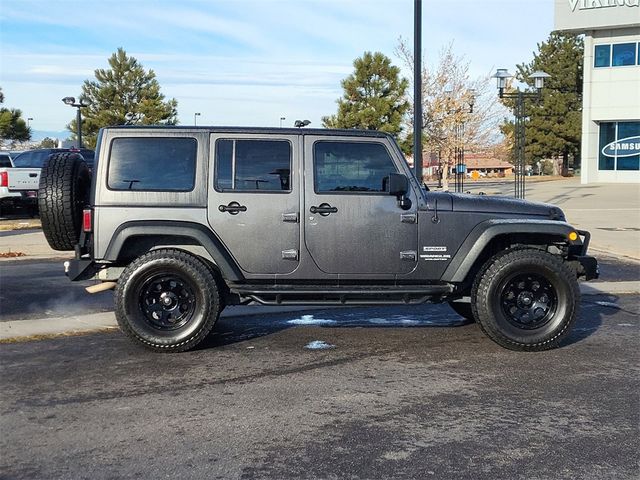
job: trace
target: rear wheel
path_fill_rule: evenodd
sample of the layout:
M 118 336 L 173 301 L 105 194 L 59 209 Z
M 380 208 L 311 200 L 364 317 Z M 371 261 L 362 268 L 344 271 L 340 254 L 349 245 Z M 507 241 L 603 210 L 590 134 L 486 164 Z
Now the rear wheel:
M 116 317 L 121 330 L 136 342 L 155 351 L 166 352 L 176 352 L 188 350 L 198 345 L 210 332 L 218 319 L 221 309 L 221 299 L 217 282 L 211 269 L 199 259 L 183 251 L 167 249 L 150 252 L 138 258 L 126 268 L 119 279 L 115 294 Z
M 544 251 L 532 249 L 520 249 L 506 252 L 491 259 L 482 271 L 472 290 L 472 300 L 477 318 L 484 332 L 497 343 L 508 349 L 524 351 L 539 351 L 554 348 L 569 332 L 577 317 L 580 296 L 576 276 L 559 258 Z

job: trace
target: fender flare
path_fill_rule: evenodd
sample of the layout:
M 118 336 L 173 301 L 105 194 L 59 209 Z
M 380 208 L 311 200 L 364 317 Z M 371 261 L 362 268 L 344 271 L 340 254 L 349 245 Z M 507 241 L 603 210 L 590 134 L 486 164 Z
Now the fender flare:
M 105 252 L 104 259 L 113 262 L 117 260 L 124 245 L 127 240 L 134 237 L 174 236 L 187 237 L 196 241 L 207 251 L 221 272 L 223 277 L 231 281 L 243 281 L 244 277 L 233 258 L 218 237 L 207 227 L 198 223 L 190 222 L 155 220 L 147 220 L 143 221 L 132 221 L 121 224 L 116 230 Z
M 491 219 L 482 222 L 474 227 L 457 251 L 441 278 L 442 281 L 457 283 L 463 282 L 484 249 L 496 237 L 507 234 L 528 234 L 545 235 L 562 238 L 572 245 L 583 245 L 580 237 L 575 241 L 569 241 L 568 234 L 575 230 L 569 223 L 549 220 L 509 219 Z

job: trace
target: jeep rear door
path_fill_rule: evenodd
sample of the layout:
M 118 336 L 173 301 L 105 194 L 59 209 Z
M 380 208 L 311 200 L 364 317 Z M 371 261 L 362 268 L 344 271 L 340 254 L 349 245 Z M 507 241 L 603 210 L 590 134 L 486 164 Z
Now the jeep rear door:
M 391 173 L 400 173 L 398 166 L 399 159 L 394 159 L 392 146 L 386 138 L 350 137 L 329 137 L 307 135 L 304 144 L 305 202 L 303 212 L 305 245 L 318 268 L 326 273 L 352 275 L 380 275 L 405 274 L 410 272 L 417 266 L 417 244 L 418 238 L 416 200 L 411 192 L 412 207 L 407 210 L 401 209 L 395 196 L 388 195 L 385 191 L 385 179 Z
M 300 188 L 298 177 L 291 173 L 299 171 L 299 137 L 295 135 L 270 135 L 212 133 L 211 138 L 211 163 L 208 202 L 208 220 L 213 230 L 225 245 L 242 270 L 251 274 L 284 274 L 292 272 L 298 266 L 300 242 L 299 220 Z

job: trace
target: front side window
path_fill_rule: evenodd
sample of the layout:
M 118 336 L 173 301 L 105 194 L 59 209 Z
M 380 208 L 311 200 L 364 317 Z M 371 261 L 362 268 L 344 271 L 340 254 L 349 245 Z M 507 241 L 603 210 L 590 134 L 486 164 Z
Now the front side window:
M 600 126 L 599 149 L 599 170 L 629 170 L 636 171 L 640 170 L 640 122 L 601 122 Z
M 215 188 L 219 191 L 241 191 L 276 192 L 291 191 L 291 174 L 292 162 L 291 145 L 288 141 L 280 140 L 258 140 L 220 139 L 216 141 L 215 163 L 216 167 L 215 182 Z
M 636 43 L 626 43 L 624 44 L 614 44 L 612 47 L 613 52 L 612 55 L 612 66 L 622 66 L 635 65 L 636 61 Z
M 392 159 L 384 145 L 379 143 L 324 141 L 314 143 L 314 175 L 315 189 L 316 193 L 339 192 L 385 192 L 387 179 L 390 173 L 396 173 L 397 170 Z
M 195 184 L 196 161 L 197 155 L 197 141 L 193 138 L 180 138 L 172 137 L 162 138 L 132 137 L 114 139 L 111 145 L 107 181 L 108 187 L 113 190 L 154 191 L 192 191 Z
M 611 58 L 610 59 L 610 54 L 611 46 L 607 44 L 607 45 L 595 45 L 594 67 L 609 67 Z

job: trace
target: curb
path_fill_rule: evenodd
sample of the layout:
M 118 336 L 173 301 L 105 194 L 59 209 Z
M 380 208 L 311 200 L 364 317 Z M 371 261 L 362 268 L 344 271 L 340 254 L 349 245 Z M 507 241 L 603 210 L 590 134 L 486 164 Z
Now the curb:
M 20 320 L 0 322 L 0 343 L 5 343 L 44 339 L 59 336 L 66 336 L 106 331 L 117 328 L 117 323 L 113 312 L 101 312 L 82 316 L 56 317 L 28 320 Z M 226 318 L 241 317 L 279 313 L 297 312 L 319 310 L 324 310 L 332 308 L 346 308 L 339 306 L 292 306 L 270 307 L 259 305 L 235 306 L 227 308 L 222 312 L 221 317 Z M 595 282 L 588 284 L 584 283 L 580 284 L 580 288 L 582 296 L 640 294 L 640 281 L 626 281 L 624 282 Z

